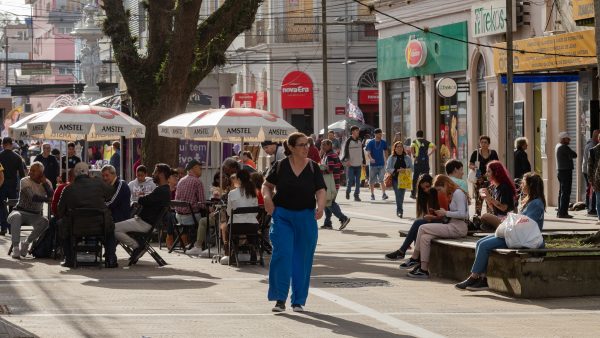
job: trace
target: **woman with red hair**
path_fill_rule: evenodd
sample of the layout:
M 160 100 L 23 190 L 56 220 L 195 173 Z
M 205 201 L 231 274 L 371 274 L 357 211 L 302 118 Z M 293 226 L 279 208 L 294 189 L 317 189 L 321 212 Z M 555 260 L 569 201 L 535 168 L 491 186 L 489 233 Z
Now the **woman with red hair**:
M 508 172 L 504 165 L 498 161 L 493 161 L 487 164 L 486 174 L 491 184 L 489 190 L 484 188 L 479 190 L 480 197 L 485 200 L 488 206 L 492 206 L 492 213 L 487 213 L 481 216 L 482 226 L 482 230 L 491 230 L 496 229 L 508 213 L 514 211 L 517 192 L 513 181 L 510 177 Z

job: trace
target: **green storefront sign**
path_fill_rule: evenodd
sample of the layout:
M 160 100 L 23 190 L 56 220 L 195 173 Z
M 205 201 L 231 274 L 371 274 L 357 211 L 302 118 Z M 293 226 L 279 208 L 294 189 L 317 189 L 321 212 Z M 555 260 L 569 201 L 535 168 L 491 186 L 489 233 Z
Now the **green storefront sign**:
M 446 73 L 466 70 L 468 61 L 468 44 L 421 31 L 410 33 L 378 40 L 377 45 L 378 75 L 378 80 L 383 81 L 416 76 Z M 464 41 L 468 39 L 468 33 L 467 21 L 433 28 L 429 31 L 437 33 Z M 418 63 L 414 62 L 415 48 L 410 48 L 411 52 L 408 58 L 414 67 L 408 67 L 406 46 L 411 39 L 417 39 L 423 46 L 423 51 L 416 50 L 416 53 L 423 53 L 426 57 L 424 62 Z

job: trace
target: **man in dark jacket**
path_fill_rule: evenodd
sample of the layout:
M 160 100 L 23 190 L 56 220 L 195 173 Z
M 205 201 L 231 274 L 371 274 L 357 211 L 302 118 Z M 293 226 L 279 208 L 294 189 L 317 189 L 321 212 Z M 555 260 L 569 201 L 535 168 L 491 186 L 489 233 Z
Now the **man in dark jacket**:
M 106 203 L 111 212 L 113 220 L 116 223 L 129 219 L 131 215 L 130 199 L 131 193 L 128 184 L 117 176 L 116 168 L 111 165 L 106 165 L 101 168 L 102 179 L 105 183 L 113 187 L 114 193 L 110 200 Z
M 138 203 L 142 208 L 141 212 L 136 216 L 127 220 L 119 222 L 115 224 L 115 236 L 118 241 L 128 246 L 132 249 L 130 264 L 134 264 L 139 258 L 144 251 L 144 247 L 126 233 L 131 232 L 147 232 L 152 228 L 152 224 L 156 223 L 162 212 L 170 203 L 171 196 L 168 179 L 171 174 L 171 169 L 168 165 L 160 163 L 156 165 L 152 176 L 157 186 L 149 195 L 143 196 L 138 199 Z
M 40 161 L 44 166 L 44 174 L 46 178 L 52 182 L 52 187 L 55 188 L 60 171 L 58 159 L 55 156 L 51 154 L 51 145 L 45 142 L 42 146 L 42 154 L 37 155 L 34 161 Z
M 5 235 L 7 230 L 10 226 L 7 221 L 8 211 L 5 201 L 8 199 L 16 199 L 18 194 L 18 180 L 25 177 L 25 167 L 22 158 L 13 151 L 13 140 L 9 137 L 5 137 L 2 141 L 3 150 L 0 154 L 0 163 L 4 170 L 4 183 L 0 188 L 0 235 Z
M 556 146 L 555 153 L 557 174 L 560 186 L 557 218 L 572 218 L 573 216 L 568 214 L 572 182 L 573 169 L 574 169 L 573 159 L 577 157 L 577 153 L 568 146 L 570 142 L 570 136 L 565 132 L 561 132 L 559 135 L 560 142 Z
M 72 267 L 74 262 L 71 261 L 72 256 L 70 238 L 68 231 L 70 228 L 70 211 L 79 208 L 89 208 L 102 210 L 105 212 L 105 216 L 107 231 L 105 240 L 106 260 L 105 267 L 112 268 L 118 267 L 116 253 L 116 243 L 114 239 L 113 229 L 114 225 L 110 211 L 105 204 L 113 195 L 113 188 L 100 180 L 89 177 L 89 169 L 87 163 L 81 162 L 75 165 L 74 170 L 75 179 L 74 182 L 65 187 L 58 203 L 58 207 L 57 214 L 60 219 L 59 232 L 62 236 L 65 261 L 60 265 L 68 267 Z

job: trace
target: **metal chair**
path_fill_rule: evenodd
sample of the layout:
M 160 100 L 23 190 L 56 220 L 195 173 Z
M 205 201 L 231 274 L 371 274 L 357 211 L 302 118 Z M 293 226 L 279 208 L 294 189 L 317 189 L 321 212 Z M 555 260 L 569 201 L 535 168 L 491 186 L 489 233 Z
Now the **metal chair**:
M 173 224 L 174 234 L 175 232 L 175 238 L 172 246 L 168 251 L 170 254 L 174 249 L 178 243 L 184 254 L 188 249 L 183 240 L 182 235 L 187 232 L 190 236 L 190 240 L 192 240 L 197 230 L 199 224 L 193 211 L 191 203 L 185 201 L 175 200 L 171 200 L 170 205 L 171 209 L 180 208 L 187 208 L 191 213 L 193 224 L 184 224 L 177 221 Z
M 156 261 L 159 266 L 164 266 L 168 264 L 152 246 L 150 243 L 152 239 L 154 231 L 162 226 L 164 222 L 164 218 L 166 214 L 170 211 L 170 207 L 168 206 L 162 210 L 153 224 L 151 224 L 151 228 L 147 232 L 143 233 L 130 233 L 142 246 L 144 250 L 141 254 L 137 259 L 133 259 L 136 257 L 131 257 L 132 251 L 130 248 L 120 243 L 121 245 L 130 256 L 128 266 L 135 265 L 139 259 L 147 252 Z
M 241 236 L 245 236 L 250 250 L 259 251 L 260 258 L 259 263 L 264 267 L 263 251 L 260 242 L 260 237 L 259 233 L 260 223 L 235 223 L 235 215 L 252 214 L 260 214 L 261 210 L 260 207 L 241 207 L 232 210 L 230 219 L 229 220 L 229 250 L 228 254 L 231 262 L 231 257 L 235 255 L 236 264 L 239 268 L 238 250 L 239 252 L 239 240 Z
M 70 220 L 70 227 L 69 231 L 73 268 L 77 268 L 78 265 L 88 265 L 86 264 L 79 264 L 77 257 L 79 252 L 93 253 L 95 258 L 93 263 L 102 268 L 103 262 L 103 247 L 107 232 L 106 221 L 106 211 L 102 209 L 86 208 L 77 208 L 69 211 L 68 216 Z

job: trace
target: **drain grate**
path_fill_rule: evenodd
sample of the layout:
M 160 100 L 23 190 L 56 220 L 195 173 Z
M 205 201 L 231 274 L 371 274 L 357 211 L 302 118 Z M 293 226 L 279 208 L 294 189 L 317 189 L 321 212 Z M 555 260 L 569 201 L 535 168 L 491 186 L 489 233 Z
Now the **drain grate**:
M 7 305 L 1 304 L 0 305 L 0 315 L 5 314 L 10 314 L 10 311 Z
M 389 287 L 392 285 L 388 281 L 380 280 L 373 280 L 358 279 L 354 280 L 335 280 L 321 281 L 326 286 L 336 288 L 351 288 L 372 287 Z

